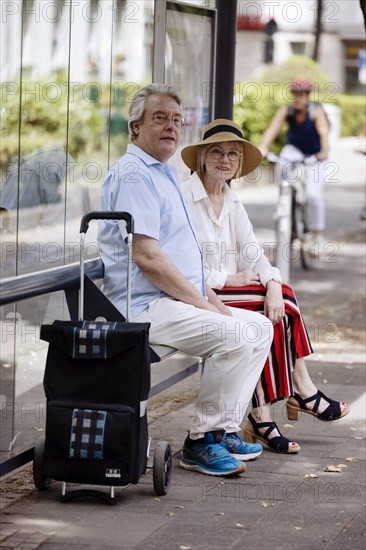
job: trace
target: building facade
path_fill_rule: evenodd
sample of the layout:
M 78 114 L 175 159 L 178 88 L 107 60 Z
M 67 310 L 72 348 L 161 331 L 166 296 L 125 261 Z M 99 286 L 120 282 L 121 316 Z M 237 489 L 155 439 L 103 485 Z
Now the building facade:
M 280 65 L 292 55 L 297 54 L 311 57 L 314 49 L 314 34 L 316 15 L 316 2 L 306 0 L 286 1 L 273 1 L 259 0 L 255 2 L 244 0 L 238 0 L 238 23 L 235 78 L 240 82 L 255 80 L 262 72 L 265 67 L 265 44 L 268 37 L 265 27 L 272 18 L 277 23 L 277 29 L 273 36 L 273 62 Z M 364 94 L 365 80 L 361 64 L 362 53 L 366 47 L 364 22 L 359 0 L 324 0 L 323 4 L 322 25 L 323 29 L 320 41 L 319 64 L 340 92 L 355 94 Z

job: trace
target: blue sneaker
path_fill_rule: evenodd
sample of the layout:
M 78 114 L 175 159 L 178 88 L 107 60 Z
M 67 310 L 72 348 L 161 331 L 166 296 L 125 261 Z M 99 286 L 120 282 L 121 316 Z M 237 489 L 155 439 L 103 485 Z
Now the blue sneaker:
M 223 447 L 232 454 L 232 456 L 239 460 L 243 460 L 247 461 L 252 460 L 256 458 L 261 455 L 263 449 L 262 445 L 257 443 L 253 444 L 244 442 L 240 436 L 236 433 L 226 433 L 222 440 L 220 444 Z
M 204 441 L 200 440 L 195 442 L 187 438 L 184 444 L 180 464 L 183 468 L 197 471 L 201 473 L 213 476 L 230 476 L 245 472 L 245 465 L 238 460 L 221 445 L 215 441 L 214 433 L 209 432 L 205 434 Z

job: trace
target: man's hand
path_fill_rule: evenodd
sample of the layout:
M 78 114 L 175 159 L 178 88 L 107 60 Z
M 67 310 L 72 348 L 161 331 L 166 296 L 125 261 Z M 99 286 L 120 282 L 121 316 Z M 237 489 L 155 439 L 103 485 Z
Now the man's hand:
M 156 287 L 161 289 L 170 296 L 185 303 L 190 304 L 198 308 L 208 310 L 213 312 L 231 316 L 230 310 L 223 304 L 212 290 L 205 284 L 208 300 L 187 280 L 171 261 L 169 257 L 161 250 L 158 241 L 144 235 L 135 234 L 133 242 L 133 259 L 139 268 L 150 280 Z
M 228 316 L 232 316 L 232 313 L 228 307 L 223 303 L 212 289 L 206 284 L 205 283 L 205 287 L 207 298 L 208 296 L 207 309 L 211 310 L 222 314 Z

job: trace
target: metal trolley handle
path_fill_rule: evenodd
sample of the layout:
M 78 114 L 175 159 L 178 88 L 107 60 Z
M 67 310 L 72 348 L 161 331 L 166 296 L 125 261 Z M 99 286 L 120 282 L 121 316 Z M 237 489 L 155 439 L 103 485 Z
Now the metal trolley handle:
M 126 222 L 128 255 L 127 270 L 127 281 L 126 304 L 126 321 L 128 322 L 130 318 L 131 296 L 131 269 L 132 247 L 134 228 L 134 221 L 132 215 L 127 212 L 119 211 L 114 212 L 106 211 L 93 211 L 84 215 L 81 221 L 80 228 L 80 285 L 79 308 L 79 320 L 83 320 L 84 314 L 84 255 L 85 235 L 88 230 L 90 221 L 93 220 L 117 220 Z
M 89 227 L 89 222 L 92 220 L 116 220 L 125 221 L 126 225 L 127 233 L 134 234 L 134 221 L 131 214 L 127 212 L 119 211 L 114 212 L 106 211 L 93 211 L 84 215 L 81 221 L 80 229 L 80 233 L 86 233 Z

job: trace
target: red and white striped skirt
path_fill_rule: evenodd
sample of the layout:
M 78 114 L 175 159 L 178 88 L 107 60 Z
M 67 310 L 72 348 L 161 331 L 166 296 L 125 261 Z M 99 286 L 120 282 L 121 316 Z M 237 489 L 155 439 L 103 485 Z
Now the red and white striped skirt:
M 297 301 L 293 288 L 287 284 L 282 284 L 282 290 L 285 308 L 285 315 L 281 322 L 274 326 L 274 337 L 270 352 L 253 395 L 253 407 L 257 407 L 283 399 L 294 394 L 292 372 L 295 367 L 296 359 L 310 355 L 313 351 L 307 331 Z M 215 292 L 226 305 L 263 313 L 264 309 L 264 300 L 267 290 L 262 286 L 247 286 L 245 287 L 225 287 L 220 290 L 214 289 Z

